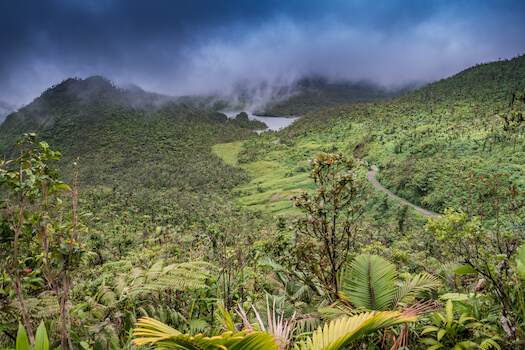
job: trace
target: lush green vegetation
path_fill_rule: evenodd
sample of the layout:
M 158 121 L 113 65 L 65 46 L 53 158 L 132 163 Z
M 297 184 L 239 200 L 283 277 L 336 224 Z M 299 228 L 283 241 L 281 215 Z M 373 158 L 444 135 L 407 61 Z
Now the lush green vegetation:
M 118 89 L 103 78 L 69 79 L 43 93 L 41 97 L 8 118 L 0 128 L 0 153 L 6 155 L 0 166 L 0 246 L 4 253 L 0 259 L 0 345 L 7 348 L 50 347 L 96 349 L 164 347 L 201 348 L 245 348 L 356 349 L 521 348 L 525 339 L 524 281 L 525 277 L 524 218 L 524 109 L 525 55 L 511 60 L 480 65 L 395 99 L 315 109 L 281 132 L 252 133 L 258 127 L 242 115 L 232 120 L 193 101 Z M 373 187 L 366 177 L 371 165 L 379 166 L 378 180 L 397 195 L 442 215 L 441 219 L 428 219 Z M 298 99 L 291 99 L 281 110 L 297 109 Z M 20 134 L 32 131 L 19 144 L 14 145 Z

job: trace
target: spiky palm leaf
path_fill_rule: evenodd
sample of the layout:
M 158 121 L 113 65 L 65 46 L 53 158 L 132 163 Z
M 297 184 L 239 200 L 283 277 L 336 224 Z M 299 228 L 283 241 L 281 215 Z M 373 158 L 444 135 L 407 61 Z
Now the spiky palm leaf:
M 363 254 L 356 257 L 351 263 L 349 273 L 345 273 L 343 277 L 343 284 L 341 290 L 341 297 L 348 300 L 357 308 L 364 308 L 368 310 L 387 310 L 391 308 L 393 298 L 395 291 L 395 282 L 396 272 L 395 265 L 383 258 L 377 255 L 367 254 Z
M 193 350 L 197 349 L 208 350 L 239 350 L 243 349 L 248 350 L 276 350 L 278 346 L 272 336 L 263 332 L 255 332 L 249 333 L 245 331 L 237 333 L 230 332 L 226 332 L 218 336 L 210 337 L 205 337 L 201 334 L 191 336 L 188 334 L 184 334 L 160 322 L 150 318 L 141 318 L 136 325 L 140 328 L 133 329 L 133 334 L 136 338 L 132 341 L 138 346 L 145 345 L 149 345 L 159 349 L 184 349 Z
M 284 350 L 291 339 L 292 332 L 295 321 L 295 312 L 290 319 L 286 320 L 284 317 L 284 312 L 276 316 L 276 298 L 273 299 L 273 305 L 271 308 L 267 294 L 266 298 L 267 314 L 267 323 L 268 327 L 266 328 L 264 323 L 259 313 L 252 304 L 252 308 L 257 318 L 259 329 L 272 335 L 279 345 L 279 350 Z M 242 320 L 245 328 L 251 331 L 255 331 L 249 321 L 246 313 L 243 308 L 239 305 L 238 313 Z

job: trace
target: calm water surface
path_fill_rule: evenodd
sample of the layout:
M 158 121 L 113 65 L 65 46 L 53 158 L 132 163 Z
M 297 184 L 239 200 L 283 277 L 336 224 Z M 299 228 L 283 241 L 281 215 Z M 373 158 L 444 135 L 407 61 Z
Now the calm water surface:
M 254 130 L 259 133 L 269 130 L 277 131 L 288 126 L 294 122 L 297 118 L 272 117 L 268 116 L 258 116 L 254 115 L 250 112 L 245 111 L 248 115 L 249 119 L 255 119 L 264 122 L 268 127 L 268 129 L 262 130 Z M 235 118 L 239 113 L 244 112 L 241 110 L 229 110 L 225 111 L 219 111 L 224 114 L 229 118 Z

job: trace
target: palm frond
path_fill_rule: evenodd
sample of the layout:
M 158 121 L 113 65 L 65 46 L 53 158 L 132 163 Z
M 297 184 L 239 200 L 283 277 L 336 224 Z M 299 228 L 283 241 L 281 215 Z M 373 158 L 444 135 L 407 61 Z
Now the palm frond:
M 377 255 L 367 254 L 363 254 L 356 257 L 350 265 L 350 269 L 343 275 L 343 282 L 340 293 L 342 298 L 347 300 L 357 308 L 362 307 L 371 310 L 388 310 L 391 306 L 395 291 L 394 285 L 396 273 L 395 265 L 383 258 Z
M 378 330 L 396 325 L 418 321 L 416 316 L 409 317 L 395 311 L 377 312 L 371 312 L 363 313 L 347 318 L 340 318 L 318 328 L 307 342 L 301 345 L 296 345 L 296 349 L 305 350 L 337 350 L 342 349 L 357 339 L 364 335 L 372 333 Z
M 399 303 L 404 304 L 415 298 L 418 294 L 423 292 L 427 292 L 441 285 L 441 283 L 438 277 L 431 275 L 427 273 L 422 273 L 415 276 L 408 282 L 400 285 L 396 290 L 393 303 L 396 305 Z
M 133 337 L 140 337 L 133 340 L 134 343 L 139 346 L 148 344 L 152 345 L 162 340 L 180 336 L 182 333 L 167 325 L 161 322 L 148 317 L 142 317 L 136 324 L 137 328 L 133 329 Z
M 237 332 L 232 316 L 232 315 L 229 310 L 226 310 L 222 301 L 218 301 L 217 306 L 217 307 L 219 311 L 216 315 L 216 318 L 222 325 L 226 330 L 234 332 Z
M 355 310 L 345 303 L 339 300 L 338 300 L 330 305 L 319 309 L 318 310 L 324 320 L 330 321 L 344 316 L 351 316 L 355 314 Z
M 245 331 L 237 333 L 229 332 L 224 333 L 218 336 L 210 337 L 206 337 L 201 334 L 194 335 L 184 334 L 160 322 L 150 318 L 141 318 L 136 325 L 138 328 L 133 329 L 133 336 L 136 337 L 133 341 L 137 346 L 148 345 L 161 349 L 188 349 L 217 350 L 221 349 L 236 350 L 277 350 L 278 346 L 272 336 L 263 332 L 257 332 L 249 333 Z

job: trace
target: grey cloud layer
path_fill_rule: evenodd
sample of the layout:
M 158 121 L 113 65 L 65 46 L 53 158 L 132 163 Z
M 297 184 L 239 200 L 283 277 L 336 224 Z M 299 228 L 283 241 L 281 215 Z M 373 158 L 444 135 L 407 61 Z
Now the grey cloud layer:
M 33 1 L 1 1 L 0 42 L 0 100 L 17 104 L 28 103 L 44 89 L 70 76 L 103 75 L 117 82 L 134 82 L 148 90 L 171 94 L 185 94 L 228 90 L 240 81 L 246 84 L 262 81 L 284 84 L 306 74 L 325 75 L 334 79 L 368 79 L 385 84 L 397 84 L 415 80 L 429 81 L 453 74 L 474 64 L 502 58 L 510 58 L 525 51 L 524 9 L 520 1 L 510 0 L 486 1 L 428 1 L 414 0 L 342 1 L 302 0 L 172 1 L 104 0 L 82 1 L 71 0 Z

